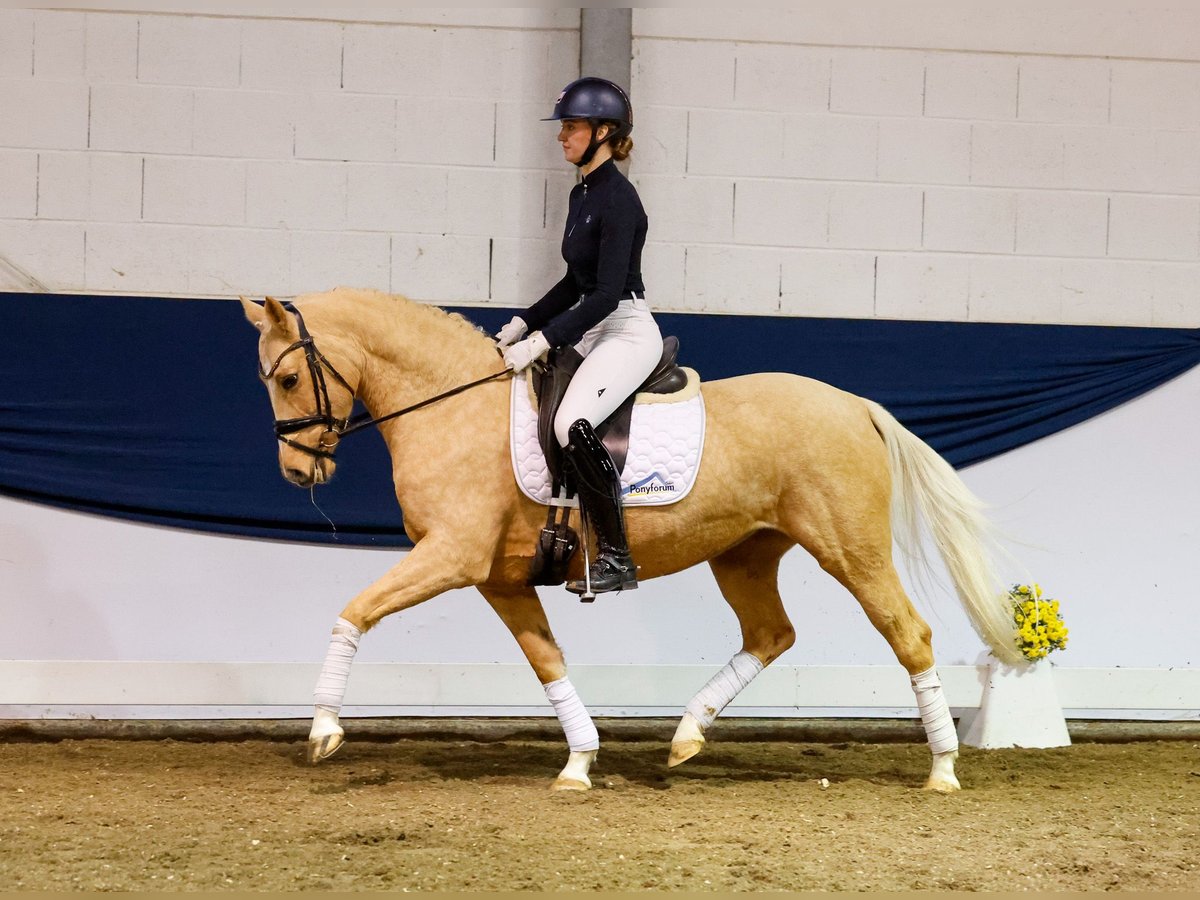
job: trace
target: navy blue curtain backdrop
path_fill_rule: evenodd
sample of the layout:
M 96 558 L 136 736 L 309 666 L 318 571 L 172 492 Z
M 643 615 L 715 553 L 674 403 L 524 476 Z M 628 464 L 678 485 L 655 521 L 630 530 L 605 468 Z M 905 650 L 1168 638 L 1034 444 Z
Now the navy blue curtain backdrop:
M 336 478 L 314 495 L 336 532 L 304 491 L 285 483 L 278 471 L 270 405 L 256 374 L 256 336 L 236 301 L 17 294 L 0 294 L 0 494 L 144 522 L 239 535 L 346 545 L 407 546 L 383 440 L 372 430 L 342 442 Z M 878 401 L 956 466 L 978 462 L 1090 418 L 1163 383 L 1200 362 L 1200 330 L 789 318 L 659 313 L 660 326 L 681 339 L 681 360 L 710 380 L 756 371 L 801 373 Z M 514 314 L 512 308 L 455 308 L 492 333 Z M 781 444 L 803 439 L 803 435 L 780 435 Z

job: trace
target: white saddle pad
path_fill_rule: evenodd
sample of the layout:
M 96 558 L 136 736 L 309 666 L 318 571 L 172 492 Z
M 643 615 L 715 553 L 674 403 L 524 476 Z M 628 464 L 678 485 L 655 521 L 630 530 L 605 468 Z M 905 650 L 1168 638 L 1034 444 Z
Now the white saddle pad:
M 639 394 L 632 413 L 628 454 L 621 478 L 626 506 L 668 505 L 685 497 L 691 490 L 698 470 L 704 441 L 705 411 L 697 373 L 687 368 L 688 385 L 677 394 L 665 395 Z M 538 417 L 531 388 L 524 374 L 514 376 L 511 393 L 511 453 L 516 480 L 525 496 L 547 506 L 552 497 L 549 470 L 538 440 Z

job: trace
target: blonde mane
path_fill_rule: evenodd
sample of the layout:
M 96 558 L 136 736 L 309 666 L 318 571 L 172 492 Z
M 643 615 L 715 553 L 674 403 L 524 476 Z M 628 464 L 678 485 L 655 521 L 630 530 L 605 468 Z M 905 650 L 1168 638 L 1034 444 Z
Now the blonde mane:
M 436 305 L 413 300 L 402 294 L 390 294 L 376 289 L 339 287 L 329 291 L 302 295 L 296 298 L 297 305 L 316 303 L 360 304 L 398 321 L 403 320 L 403 327 L 410 329 L 417 328 L 423 333 L 435 334 L 444 341 L 446 335 L 460 336 L 466 341 L 491 341 L 490 336 L 481 328 L 460 314 L 449 312 Z

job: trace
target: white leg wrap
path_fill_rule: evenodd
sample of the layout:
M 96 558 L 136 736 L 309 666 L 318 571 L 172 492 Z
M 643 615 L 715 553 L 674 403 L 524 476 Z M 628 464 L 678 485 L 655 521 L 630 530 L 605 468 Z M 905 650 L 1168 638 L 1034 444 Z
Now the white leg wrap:
M 936 754 L 954 751 L 958 749 L 958 741 L 954 723 L 935 667 L 910 677 L 921 718 L 932 753 Z
M 689 703 L 686 708 L 698 722 L 702 729 L 707 729 L 721 712 L 764 668 L 762 663 L 755 655 L 743 650 L 736 654 L 725 667 L 718 672 L 698 693 Z
M 547 697 L 554 709 L 566 736 L 569 748 L 572 752 L 596 750 L 599 748 L 599 736 L 593 721 L 576 692 L 567 676 L 544 685 Z
M 317 682 L 314 697 L 316 707 L 338 713 L 342 705 L 352 662 L 358 647 L 362 632 L 350 622 L 339 617 L 333 631 L 327 655 Z

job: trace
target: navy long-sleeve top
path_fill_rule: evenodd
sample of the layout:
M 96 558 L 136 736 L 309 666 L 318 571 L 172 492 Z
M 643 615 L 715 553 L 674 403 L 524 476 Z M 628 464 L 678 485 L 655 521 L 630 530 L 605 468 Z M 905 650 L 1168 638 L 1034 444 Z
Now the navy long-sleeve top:
M 607 317 L 631 291 L 644 292 L 640 268 L 648 221 L 636 190 L 610 159 L 585 176 L 571 191 L 562 245 L 562 255 L 568 266 L 566 275 L 522 315 L 531 332 L 540 330 L 552 348 L 573 344 L 589 329 Z

